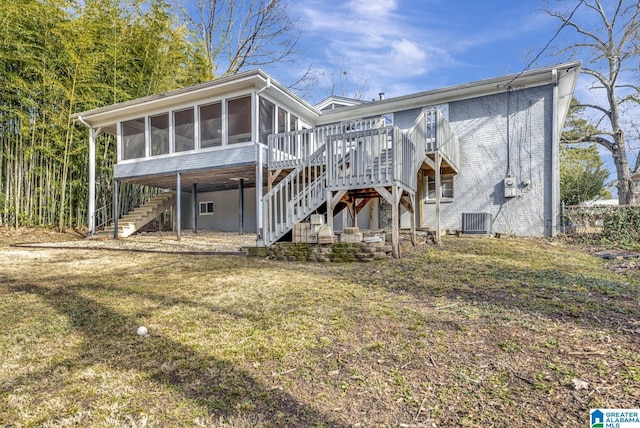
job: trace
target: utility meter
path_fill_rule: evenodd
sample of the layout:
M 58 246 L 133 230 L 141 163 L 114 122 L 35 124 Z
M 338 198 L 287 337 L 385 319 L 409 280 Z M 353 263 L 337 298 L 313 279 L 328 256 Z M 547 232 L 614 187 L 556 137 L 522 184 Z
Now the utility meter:
M 517 196 L 517 185 L 516 178 L 510 174 L 504 179 L 504 184 L 505 198 L 512 198 Z

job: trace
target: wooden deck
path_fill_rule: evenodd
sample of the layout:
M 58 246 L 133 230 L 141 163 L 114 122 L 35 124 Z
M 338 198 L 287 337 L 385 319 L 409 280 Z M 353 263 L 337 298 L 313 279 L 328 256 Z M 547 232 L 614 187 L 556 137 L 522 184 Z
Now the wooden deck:
M 332 227 L 334 211 L 338 206 L 350 208 L 353 215 L 367 201 L 374 197 L 381 197 L 392 205 L 393 224 L 398 224 L 400 205 L 411 213 L 412 230 L 415 235 L 416 193 L 418 189 L 419 175 L 424 173 L 425 168 L 431 168 L 439 173 L 443 166 L 456 172 L 459 159 L 459 142 L 438 110 L 430 110 L 422 113 L 412 128 L 405 133 L 395 126 L 385 126 L 381 119 L 354 121 L 322 127 L 278 134 L 269 136 L 268 159 L 269 176 L 267 193 L 263 197 L 263 224 L 262 239 L 267 246 L 280 239 L 298 223 L 302 222 L 312 213 L 326 213 L 327 223 Z M 392 232 L 394 237 L 393 244 L 397 251 L 397 225 Z M 364 198 L 356 207 L 355 198 Z

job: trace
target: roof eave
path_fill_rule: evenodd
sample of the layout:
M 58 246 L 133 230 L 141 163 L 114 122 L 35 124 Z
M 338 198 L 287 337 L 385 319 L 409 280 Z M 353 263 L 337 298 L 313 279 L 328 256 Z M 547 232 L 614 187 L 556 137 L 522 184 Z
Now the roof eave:
M 507 91 L 509 87 L 513 89 L 539 86 L 553 83 L 553 70 L 564 70 L 565 74 L 574 73 L 576 79 L 582 63 L 577 61 L 538 69 L 519 74 L 515 74 L 473 82 L 426 91 L 403 96 L 395 97 L 351 107 L 342 107 L 331 110 L 322 111 L 318 124 L 325 124 L 337 121 L 347 120 L 409 109 L 489 95 Z
M 253 87 L 258 90 L 271 86 L 275 87 L 286 97 L 303 109 L 307 115 L 315 119 L 320 115 L 319 111 L 294 93 L 261 70 L 257 69 L 194 85 L 115 104 L 86 111 L 72 114 L 71 119 L 80 120 L 91 126 L 103 126 L 107 124 L 116 122 L 124 118 L 142 114 L 146 111 L 165 107 L 169 109 L 174 105 L 184 101 L 201 99 L 210 94 L 222 93 L 236 89 Z

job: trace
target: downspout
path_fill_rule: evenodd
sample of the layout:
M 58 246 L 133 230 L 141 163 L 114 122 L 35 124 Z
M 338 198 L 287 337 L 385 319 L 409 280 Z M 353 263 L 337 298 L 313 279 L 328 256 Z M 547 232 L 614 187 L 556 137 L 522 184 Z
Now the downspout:
M 558 111 L 558 73 L 555 67 L 552 71 L 552 82 L 553 86 L 552 105 L 552 145 L 551 168 L 551 217 L 550 221 L 551 225 L 550 234 L 554 238 L 557 234 L 559 198 L 559 135 Z
M 256 95 L 258 95 L 262 92 L 267 89 L 270 89 L 272 85 L 271 84 L 271 78 L 269 77 L 267 77 L 266 86 L 256 91 Z
M 95 163 L 96 153 L 95 140 L 96 136 L 92 127 L 80 116 L 78 116 L 77 120 L 84 125 L 89 128 L 89 184 L 88 207 L 87 217 L 88 223 L 87 222 L 88 228 L 87 235 L 89 236 L 95 234 L 96 223 L 95 218 L 95 204 L 96 172 Z

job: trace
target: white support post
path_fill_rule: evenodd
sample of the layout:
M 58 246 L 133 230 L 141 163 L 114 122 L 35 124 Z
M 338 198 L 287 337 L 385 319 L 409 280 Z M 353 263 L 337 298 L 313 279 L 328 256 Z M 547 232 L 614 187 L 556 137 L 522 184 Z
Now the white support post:
M 96 198 L 96 140 L 97 134 L 94 128 L 89 128 L 89 184 L 88 207 L 88 234 L 91 235 L 95 234 L 96 230 L 95 206 Z
M 441 176 L 440 172 L 441 168 L 441 155 L 439 149 L 435 153 L 435 204 L 436 226 L 436 242 L 440 244 L 441 238 L 441 232 L 440 228 L 441 222 L 440 204 L 441 200 Z
M 198 209 L 197 186 L 197 183 L 192 183 L 192 232 L 194 235 L 197 234 L 197 229 Z
M 177 171 L 176 176 L 176 220 L 175 218 L 176 229 L 175 227 L 177 239 L 179 242 L 181 239 L 181 173 Z
M 264 226 L 263 211 L 263 204 L 262 200 L 263 194 L 263 150 L 260 144 L 255 145 L 257 151 L 256 156 L 256 177 L 255 181 L 256 205 L 256 214 L 257 236 L 258 242 L 263 241 L 264 239 L 263 230 Z

